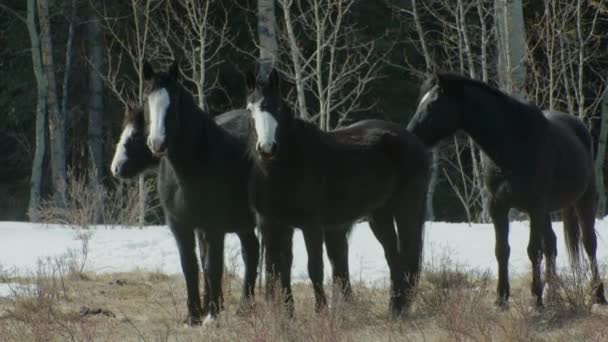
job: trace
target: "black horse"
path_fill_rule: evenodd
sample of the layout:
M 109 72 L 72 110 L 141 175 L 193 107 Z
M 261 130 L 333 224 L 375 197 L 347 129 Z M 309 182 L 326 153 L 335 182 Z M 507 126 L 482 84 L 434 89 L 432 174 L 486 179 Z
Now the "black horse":
M 193 231 L 196 226 L 204 231 L 208 249 L 206 261 L 206 279 L 209 283 L 210 298 L 208 306 L 209 314 L 214 317 L 220 308 L 219 304 L 221 280 L 223 265 L 223 233 L 234 231 L 253 233 L 256 221 L 249 203 L 248 186 L 252 164 L 247 153 L 248 116 L 237 115 L 238 120 L 226 120 L 221 127 L 210 116 L 199 108 L 191 94 L 178 82 L 178 66 L 175 62 L 168 72 L 156 73 L 147 62 L 144 67 L 146 110 L 148 129 L 147 145 L 154 154 L 161 157 L 159 176 L 159 193 L 168 223 L 177 241 L 188 292 L 188 308 L 191 321 L 198 321 L 205 308 L 201 309 L 198 291 L 198 269 L 194 251 Z M 343 245 L 334 246 L 335 240 L 346 243 L 348 230 L 342 229 L 333 241 L 330 237 L 326 242 L 329 257 L 335 266 L 334 274 L 339 273 L 345 284 L 345 292 L 350 290 L 347 253 L 344 258 L 337 258 L 330 252 L 348 250 Z M 258 241 L 242 241 L 242 245 L 247 251 L 244 293 L 253 294 L 258 258 Z M 340 272 L 346 268 L 346 275 Z
M 116 178 L 127 179 L 135 177 L 148 170 L 157 169 L 161 159 L 152 154 L 146 143 L 147 136 L 145 128 L 144 108 L 131 105 L 127 105 L 125 112 L 122 132 L 112 161 L 111 172 Z M 215 122 L 231 133 L 243 136 L 247 131 L 247 117 L 244 110 L 234 110 L 214 117 Z M 204 231 L 200 229 L 195 230 L 198 240 L 199 252 L 204 273 L 207 258 L 208 246 Z M 254 258 L 259 258 L 253 247 L 242 246 L 243 257 L 244 261 Z M 241 243 L 253 241 L 256 237 L 253 231 L 244 231 L 238 233 Z M 244 284 L 241 301 L 244 304 L 248 302 L 253 293 L 247 290 L 250 284 Z M 208 307 L 209 293 L 209 284 L 205 279 L 204 284 L 204 307 Z M 255 263 L 245 263 L 245 267 L 253 267 Z M 251 270 L 245 269 L 245 274 L 251 274 Z M 201 314 L 206 313 L 204 308 Z
M 258 223 L 266 249 L 267 270 L 280 277 L 284 292 L 290 293 L 289 272 L 291 265 L 291 246 L 283 242 L 290 239 L 289 233 L 280 225 L 299 226 L 308 237 L 309 269 L 318 298 L 323 298 L 323 269 L 321 239 L 323 230 L 330 231 L 334 225 L 352 221 L 368 215 L 371 228 L 384 249 L 390 272 L 392 286 L 390 308 L 393 314 L 401 314 L 411 301 L 412 289 L 419 277 L 423 246 L 424 208 L 429 176 L 428 157 L 425 146 L 412 134 L 395 124 L 378 120 L 367 120 L 330 132 L 322 132 L 313 124 L 297 118 L 283 102 L 277 72 L 273 70 L 267 80 L 256 80 L 253 74 L 248 74 L 247 81 L 248 90 L 247 107 L 251 114 L 250 152 L 255 162 L 251 185 L 251 201 L 258 217 Z
M 158 167 L 161 161 L 157 156 L 153 155 L 146 143 L 147 139 L 143 107 L 128 106 L 125 112 L 125 118 L 123 124 L 123 130 L 119 141 L 117 145 L 111 168 L 114 177 L 125 179 L 132 178 L 147 170 Z M 242 247 L 242 254 L 245 265 L 245 279 L 241 301 L 243 305 L 248 303 L 253 295 L 253 288 L 255 284 L 257 261 L 259 257 L 258 242 L 251 224 L 249 229 L 242 229 L 238 234 Z M 215 117 L 215 121 L 230 132 L 237 135 L 242 135 L 246 133 L 246 116 L 242 110 L 235 110 Z M 214 237 L 218 234 L 207 235 L 205 229 L 194 229 L 198 238 L 201 261 L 204 272 L 208 262 L 216 262 L 213 258 L 223 257 L 223 249 L 221 254 L 209 256 L 209 242 L 207 236 Z M 210 283 L 207 276 L 204 280 L 204 291 L 203 304 L 200 310 L 200 315 L 205 315 L 210 309 Z M 200 317 L 194 317 L 190 314 L 189 321 L 190 325 L 200 323 Z M 222 294 L 220 290 L 218 301 L 215 305 L 221 307 Z M 211 311 L 212 316 L 218 312 Z M 159 177 L 159 184 L 163 179 Z M 196 289 L 198 293 L 198 283 Z
M 530 214 L 530 233 L 528 253 L 533 269 L 532 294 L 536 297 L 537 305 L 542 305 L 543 288 L 540 271 L 543 249 L 546 259 L 546 278 L 551 282 L 556 275 L 555 260 L 557 253 L 556 238 L 551 226 L 550 212 L 562 209 L 565 235 L 571 262 L 576 265 L 580 257 L 580 235 L 590 262 L 595 292 L 594 302 L 606 303 L 603 286 L 598 271 L 596 257 L 596 235 L 594 227 L 597 199 L 590 134 L 582 121 L 570 115 L 552 112 L 541 112 L 537 107 L 524 104 L 481 82 L 450 74 L 437 74 L 427 80 L 421 87 L 422 98 L 416 113 L 407 127 L 430 146 L 460 129 L 470 135 L 490 159 L 484 171 L 485 182 L 490 193 L 488 206 L 495 227 L 496 241 L 495 250 L 498 266 L 497 305 L 507 305 L 509 296 L 508 261 L 510 250 L 508 239 L 509 224 L 508 215 L 509 208 L 517 208 Z

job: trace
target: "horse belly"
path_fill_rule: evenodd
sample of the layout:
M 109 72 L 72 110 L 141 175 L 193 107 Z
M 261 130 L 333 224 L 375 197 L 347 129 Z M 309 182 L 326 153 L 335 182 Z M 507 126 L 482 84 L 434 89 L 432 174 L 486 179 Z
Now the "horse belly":
M 593 178 L 593 166 L 591 158 L 591 154 L 586 151 L 576 144 L 562 144 L 565 146 L 555 146 L 555 161 L 552 173 L 552 183 L 549 188 L 548 201 L 551 210 L 557 210 L 565 207 L 571 204 L 579 198 L 587 189 Z

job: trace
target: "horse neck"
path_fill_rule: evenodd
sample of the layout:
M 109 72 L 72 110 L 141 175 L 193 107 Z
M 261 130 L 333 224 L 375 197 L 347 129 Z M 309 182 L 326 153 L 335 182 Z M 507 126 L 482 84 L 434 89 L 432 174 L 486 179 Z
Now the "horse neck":
M 529 152 L 530 146 L 522 137 L 534 137 L 547 124 L 546 119 L 524 104 L 488 90 L 483 95 L 479 92 L 485 90 L 471 86 L 463 88 L 464 95 L 463 118 L 462 128 L 498 166 L 504 169 L 510 169 L 517 158 Z
M 210 141 L 219 141 L 218 137 L 220 129 L 209 115 L 201 109 L 198 106 L 190 94 L 183 89 L 179 89 L 182 92 L 180 102 L 180 108 L 178 112 L 179 118 L 179 132 L 173 134 L 168 147 L 168 153 L 169 159 L 175 168 L 177 173 L 181 173 L 196 170 L 192 168 L 208 161 L 210 146 Z

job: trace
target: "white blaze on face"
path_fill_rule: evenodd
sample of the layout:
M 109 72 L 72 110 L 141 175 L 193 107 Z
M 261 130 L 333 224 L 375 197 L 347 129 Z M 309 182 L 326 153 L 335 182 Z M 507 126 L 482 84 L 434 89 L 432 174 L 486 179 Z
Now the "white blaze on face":
M 253 118 L 258 141 L 257 140 L 258 145 L 264 152 L 269 154 L 272 152 L 272 148 L 276 143 L 275 135 L 278 124 L 275 118 L 268 112 L 261 110 L 261 104 L 263 99 L 261 99 L 254 103 L 248 103 L 247 108 L 250 111 Z
M 149 94 L 148 98 L 148 102 L 150 113 L 150 129 L 148 139 L 148 145 L 153 152 L 160 152 L 160 149 L 166 138 L 165 119 L 170 102 L 169 94 L 165 88 L 161 88 Z
M 127 155 L 126 146 L 127 141 L 130 139 L 134 132 L 134 128 L 132 124 L 128 124 L 123 130 L 120 137 L 112 162 L 111 167 L 111 171 L 114 176 L 117 177 L 119 173 L 121 168 L 128 159 Z

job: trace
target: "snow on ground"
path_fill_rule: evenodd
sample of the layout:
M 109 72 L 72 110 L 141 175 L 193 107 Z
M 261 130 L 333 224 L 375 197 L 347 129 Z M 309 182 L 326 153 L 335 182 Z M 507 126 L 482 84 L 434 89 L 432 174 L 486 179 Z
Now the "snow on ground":
M 126 272 L 138 269 L 172 274 L 181 273 L 178 254 L 172 235 L 166 226 L 129 227 L 111 226 L 95 226 L 90 229 L 92 233 L 86 270 L 99 273 Z M 15 271 L 21 274 L 35 271 L 40 258 L 59 256 L 71 249 L 78 251 L 81 245 L 74 229 L 60 225 L 36 224 L 21 222 L 0 222 L 0 272 Z M 469 269 L 490 270 L 495 276 L 497 267 L 494 255 L 494 231 L 491 224 L 460 224 L 436 222 L 427 222 L 425 237 L 425 262 L 447 255 L 452 261 Z M 381 247 L 373 235 L 366 221 L 356 225 L 350 238 L 349 250 L 351 279 L 378 285 L 387 283 L 388 271 Z M 526 250 L 529 232 L 528 222 L 511 222 L 509 239 L 511 248 L 510 266 L 511 274 L 527 272 L 530 268 Z M 298 230 L 294 238 L 294 263 L 292 273 L 296 281 L 307 280 L 307 257 L 301 234 Z M 608 264 L 608 218 L 597 221 L 596 229 L 598 233 L 598 259 L 601 264 Z M 226 265 L 242 271 L 239 242 L 235 235 L 229 234 L 226 240 Z M 558 267 L 568 266 L 561 222 L 554 222 L 553 227 L 558 239 Z M 326 282 L 331 271 L 327 258 L 325 264 Z M 0 292 L 6 291 L 5 284 Z

